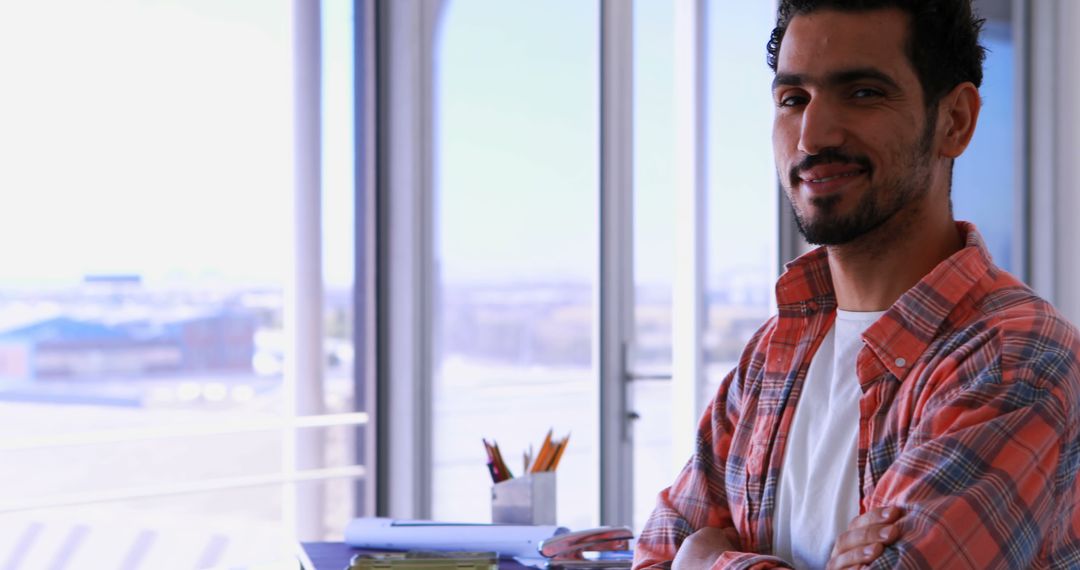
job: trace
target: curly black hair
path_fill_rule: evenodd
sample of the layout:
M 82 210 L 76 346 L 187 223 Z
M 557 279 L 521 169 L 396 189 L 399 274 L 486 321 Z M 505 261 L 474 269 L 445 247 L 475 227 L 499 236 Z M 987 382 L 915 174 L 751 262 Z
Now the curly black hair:
M 847 12 L 866 11 L 887 8 L 897 8 L 909 14 L 911 19 L 911 31 L 908 35 L 906 50 L 922 86 L 926 107 L 935 106 L 945 94 L 961 83 L 969 81 L 979 88 L 982 80 L 985 49 L 979 42 L 979 36 L 985 21 L 974 13 L 970 0 L 781 0 L 777 12 L 777 22 L 767 46 L 767 63 L 776 72 L 779 50 L 788 26 L 794 17 L 825 9 Z

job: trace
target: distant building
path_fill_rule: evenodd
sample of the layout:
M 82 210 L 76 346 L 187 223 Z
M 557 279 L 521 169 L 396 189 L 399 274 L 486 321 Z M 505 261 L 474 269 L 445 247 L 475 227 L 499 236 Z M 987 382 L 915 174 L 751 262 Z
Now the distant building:
M 227 371 L 232 372 L 249 372 L 254 351 L 255 315 L 240 311 L 229 311 L 163 322 L 144 320 L 114 324 L 62 316 L 49 318 L 0 333 L 0 381 L 19 382 L 64 379 L 144 376 L 165 373 Z

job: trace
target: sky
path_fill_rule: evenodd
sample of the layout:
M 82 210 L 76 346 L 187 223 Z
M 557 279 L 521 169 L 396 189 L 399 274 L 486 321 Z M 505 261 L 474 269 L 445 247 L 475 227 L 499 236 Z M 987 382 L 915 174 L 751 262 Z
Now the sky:
M 597 3 L 569 0 L 528 3 L 472 0 L 448 3 L 437 42 L 436 135 L 439 252 L 444 276 L 452 282 L 565 279 L 588 282 L 595 270 L 596 203 L 599 171 L 598 14 Z M 769 72 L 764 63 L 764 41 L 772 27 L 769 3 L 730 3 L 709 12 L 708 28 L 711 39 L 708 92 L 709 171 L 709 207 L 712 274 L 723 273 L 739 266 L 773 270 L 776 199 L 769 133 L 772 113 Z M 676 255 L 675 232 L 674 20 L 673 3 L 662 0 L 635 1 L 634 106 L 635 132 L 635 270 L 640 283 L 670 283 Z M 761 57 L 745 58 L 747 51 L 762 53 Z
M 282 283 L 289 262 L 292 195 L 292 104 L 291 3 L 287 0 L 94 0 L 59 0 L 47 2 L 12 2 L 0 4 L 0 66 L 5 76 L 0 98 L 0 184 L 8 205 L 0 211 L 0 241 L 3 245 L 0 286 L 74 284 L 88 273 L 136 273 L 150 282 L 178 284 L 211 282 Z M 347 1 L 325 0 L 328 24 L 324 29 L 327 96 L 325 229 L 346 237 L 351 230 L 351 161 L 346 146 L 351 136 L 351 34 Z M 351 240 L 342 246 L 330 246 L 326 254 L 328 282 L 350 283 Z

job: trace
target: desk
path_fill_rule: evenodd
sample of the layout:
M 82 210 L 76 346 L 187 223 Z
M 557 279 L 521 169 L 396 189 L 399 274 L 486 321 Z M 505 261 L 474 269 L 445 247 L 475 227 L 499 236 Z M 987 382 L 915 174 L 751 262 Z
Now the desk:
M 344 570 L 348 565 L 353 555 L 362 551 L 347 545 L 342 542 L 301 542 L 300 547 L 299 557 L 302 570 Z M 520 564 L 512 560 L 499 560 L 499 570 L 532 570 L 531 568 Z

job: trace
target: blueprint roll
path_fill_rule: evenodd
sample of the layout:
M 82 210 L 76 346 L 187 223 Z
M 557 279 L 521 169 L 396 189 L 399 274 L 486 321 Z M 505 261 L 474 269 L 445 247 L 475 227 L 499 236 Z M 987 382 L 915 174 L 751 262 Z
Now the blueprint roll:
M 539 558 L 539 546 L 542 541 L 569 532 L 566 528 L 553 525 L 511 525 L 452 523 L 441 523 L 428 521 L 400 520 L 378 517 L 365 517 L 352 520 L 345 529 L 344 541 L 351 546 L 358 548 L 381 550 L 485 551 L 494 551 L 504 557 Z

